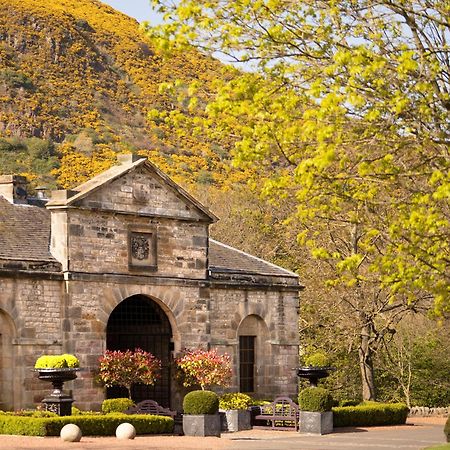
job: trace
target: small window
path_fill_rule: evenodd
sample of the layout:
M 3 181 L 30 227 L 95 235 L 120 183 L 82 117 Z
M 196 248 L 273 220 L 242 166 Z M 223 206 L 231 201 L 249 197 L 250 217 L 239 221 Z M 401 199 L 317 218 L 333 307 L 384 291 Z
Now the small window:
M 129 233 L 129 265 L 130 269 L 139 270 L 149 270 L 153 271 L 157 270 L 157 260 L 156 231 L 151 231 L 153 232 L 131 230 Z
M 240 381 L 240 392 L 246 392 L 250 393 L 255 391 L 255 336 L 239 336 L 239 355 L 240 361 L 239 365 Z

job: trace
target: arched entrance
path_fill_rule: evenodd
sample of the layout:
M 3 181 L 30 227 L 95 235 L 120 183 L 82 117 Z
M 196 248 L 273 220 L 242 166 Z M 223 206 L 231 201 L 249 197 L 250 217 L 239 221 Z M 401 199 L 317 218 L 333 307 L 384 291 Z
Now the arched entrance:
M 160 306 L 154 301 L 144 295 L 135 295 L 122 301 L 112 312 L 108 320 L 106 346 L 108 350 L 133 350 L 138 347 L 151 353 L 161 360 L 162 364 L 161 378 L 159 378 L 154 386 L 136 385 L 132 387 L 132 397 L 135 402 L 147 399 L 153 399 L 163 406 L 170 407 L 170 382 L 171 374 L 170 368 L 172 344 L 172 330 L 168 318 Z M 126 389 L 117 387 L 107 388 L 107 398 L 127 397 Z
M 15 370 L 14 351 L 12 342 L 14 337 L 14 327 L 13 322 L 9 315 L 0 310 L 0 410 L 13 410 L 15 405 L 14 390 Z

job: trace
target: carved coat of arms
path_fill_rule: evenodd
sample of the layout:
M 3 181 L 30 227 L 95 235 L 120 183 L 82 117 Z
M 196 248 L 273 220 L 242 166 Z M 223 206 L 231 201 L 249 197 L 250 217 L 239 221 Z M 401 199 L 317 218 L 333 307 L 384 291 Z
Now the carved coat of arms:
M 133 258 L 141 261 L 148 259 L 149 255 L 150 246 L 149 245 L 149 239 L 144 236 L 133 235 L 131 238 L 131 249 Z

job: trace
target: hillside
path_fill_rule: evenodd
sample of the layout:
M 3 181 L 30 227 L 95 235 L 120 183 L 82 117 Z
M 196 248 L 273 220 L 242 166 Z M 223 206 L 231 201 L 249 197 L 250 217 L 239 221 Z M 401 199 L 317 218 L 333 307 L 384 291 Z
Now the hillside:
M 116 152 L 133 150 L 150 157 L 181 182 L 219 183 L 228 178 L 229 170 L 227 149 L 214 147 L 198 138 L 193 139 L 189 130 L 173 129 L 163 121 L 147 121 L 149 111 L 172 111 L 177 103 L 176 93 L 160 89 L 161 84 L 181 80 L 181 84 L 196 80 L 208 91 L 208 87 L 215 77 L 224 75 L 222 66 L 217 61 L 203 57 L 194 51 L 172 56 L 167 60 L 158 54 L 141 31 L 136 21 L 95 0 L 47 0 L 0 0 L 0 173 L 24 173 L 36 184 L 69 187 L 107 168 L 114 161 Z

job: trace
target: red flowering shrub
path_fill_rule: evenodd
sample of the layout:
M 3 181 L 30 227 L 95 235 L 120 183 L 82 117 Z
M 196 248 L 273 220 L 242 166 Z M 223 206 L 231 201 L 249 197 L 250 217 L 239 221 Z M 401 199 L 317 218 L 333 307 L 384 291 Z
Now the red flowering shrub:
M 207 386 L 216 385 L 222 386 L 228 384 L 232 373 L 229 354 L 219 355 L 216 350 L 205 351 L 200 349 L 195 350 L 186 350 L 184 354 L 176 360 L 176 364 L 182 372 L 183 376 L 183 385 L 187 387 L 194 385 L 199 385 L 203 391 Z
M 99 378 L 107 387 L 116 386 L 124 386 L 128 391 L 129 398 L 131 398 L 131 386 L 136 383 L 140 383 L 152 386 L 160 375 L 161 361 L 152 354 L 141 349 L 137 348 L 133 351 L 129 350 L 123 351 L 113 351 L 107 350 L 99 359 L 100 366 L 99 371 Z

